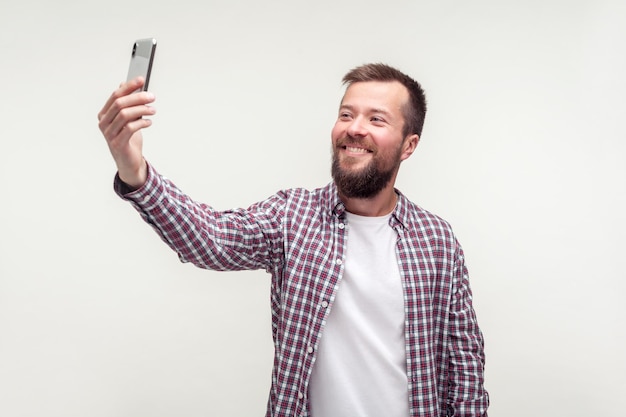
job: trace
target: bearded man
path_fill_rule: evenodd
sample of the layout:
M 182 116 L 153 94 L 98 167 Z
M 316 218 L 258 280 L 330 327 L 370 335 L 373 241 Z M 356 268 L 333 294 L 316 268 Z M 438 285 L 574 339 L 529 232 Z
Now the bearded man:
M 266 269 L 271 275 L 272 335 L 275 349 L 267 416 L 345 417 L 349 416 L 396 417 L 486 416 L 490 398 L 484 387 L 484 358 L 483 337 L 477 323 L 463 252 L 448 223 L 413 203 L 394 186 L 401 163 L 413 154 L 419 141 L 426 111 L 425 95 L 419 83 L 397 69 L 383 64 L 367 64 L 348 71 L 343 81 L 347 85 L 332 132 L 332 183 L 311 191 L 300 189 L 284 190 L 245 209 L 219 211 L 191 199 L 147 163 L 142 152 L 142 130 L 151 125 L 153 94 L 146 92 L 134 93 L 145 82 L 139 78 L 123 84 L 111 95 L 98 115 L 99 125 L 118 168 L 115 183 L 116 193 L 130 202 L 183 261 L 214 270 Z

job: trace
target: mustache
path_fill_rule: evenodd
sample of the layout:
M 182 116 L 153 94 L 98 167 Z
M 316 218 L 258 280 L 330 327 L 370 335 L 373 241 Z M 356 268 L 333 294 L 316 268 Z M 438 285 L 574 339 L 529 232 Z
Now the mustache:
M 365 139 L 357 139 L 349 137 L 342 137 L 336 141 L 336 146 L 341 148 L 346 147 L 360 147 L 366 149 L 370 151 L 375 152 L 377 149 L 376 145 L 369 141 Z

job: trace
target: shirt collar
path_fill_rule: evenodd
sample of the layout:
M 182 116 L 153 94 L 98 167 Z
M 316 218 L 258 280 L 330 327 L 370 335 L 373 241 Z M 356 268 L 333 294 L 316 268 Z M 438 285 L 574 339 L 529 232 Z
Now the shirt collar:
M 397 189 L 394 189 L 398 197 L 396 205 L 392 213 L 392 217 L 391 224 L 393 226 L 398 225 L 406 229 L 410 223 L 410 207 L 411 205 L 407 197 L 403 194 Z
M 410 223 L 410 203 L 406 196 L 397 189 L 394 189 L 398 197 L 396 205 L 392 213 L 390 224 L 392 227 L 399 226 L 406 229 Z M 345 217 L 345 213 L 346 211 L 344 203 L 340 200 L 335 183 L 331 182 L 326 186 L 328 208 L 331 213 L 339 218 Z
M 328 208 L 331 213 L 339 218 L 345 217 L 346 208 L 344 204 L 339 197 L 336 185 L 333 181 L 326 186 L 328 201 Z

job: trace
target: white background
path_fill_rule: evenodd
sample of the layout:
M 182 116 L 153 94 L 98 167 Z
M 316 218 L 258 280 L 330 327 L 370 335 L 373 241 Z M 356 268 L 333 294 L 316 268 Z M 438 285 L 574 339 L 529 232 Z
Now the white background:
M 486 339 L 486 385 L 492 396 L 491 416 L 623 416 L 626 366 L 625 306 L 626 116 L 626 7 L 623 1 L 598 0 L 580 1 L 292 1 L 23 1 L 0 5 L 0 180 L 0 416 L 260 416 L 264 414 L 272 357 L 269 316 L 269 276 L 262 272 L 214 273 L 182 264 L 128 205 L 112 193 L 114 165 L 97 127 L 96 115 L 110 93 L 125 77 L 133 39 L 154 36 L 159 42 L 151 89 L 157 95 L 155 124 L 146 132 L 145 154 L 152 164 L 195 198 L 222 209 L 248 205 L 284 187 L 319 187 L 329 182 L 330 132 L 342 90 L 339 79 L 352 67 L 368 62 L 386 62 L 416 77 L 425 87 L 430 105 L 422 140 L 415 155 L 402 166 L 398 187 L 413 200 L 451 222 L 467 254 L 478 316 Z

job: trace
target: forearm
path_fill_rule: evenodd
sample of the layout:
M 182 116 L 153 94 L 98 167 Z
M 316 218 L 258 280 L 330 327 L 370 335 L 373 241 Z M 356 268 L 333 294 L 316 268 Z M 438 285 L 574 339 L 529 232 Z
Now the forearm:
M 136 190 L 124 184 L 117 175 L 115 183 L 115 190 L 118 195 L 131 202 L 142 217 L 178 255 L 182 262 L 190 262 L 199 267 L 216 270 L 234 270 L 267 268 L 271 244 L 256 223 L 248 221 L 243 212 L 232 211 L 228 212 L 218 212 L 209 206 L 195 202 L 183 193 L 172 183 L 158 174 L 148 163 L 146 183 Z
M 448 345 L 449 357 L 448 388 L 448 406 L 454 410 L 453 416 L 474 417 L 487 416 L 487 411 L 489 404 L 489 396 L 484 387 L 484 370 L 485 362 L 483 334 L 480 330 L 472 302 L 472 293 L 462 251 L 459 247 L 456 261 L 453 298 L 450 312 Z
M 455 317 L 456 323 L 454 331 L 450 332 L 449 345 L 448 402 L 454 410 L 454 416 L 473 417 L 487 416 L 487 409 L 489 405 L 489 399 L 488 394 L 484 387 L 484 371 L 485 361 L 483 336 L 478 326 L 474 312 L 470 306 L 461 317 Z

